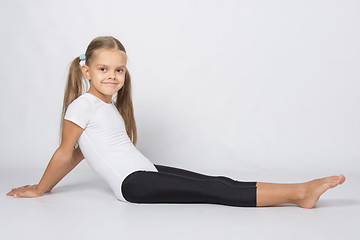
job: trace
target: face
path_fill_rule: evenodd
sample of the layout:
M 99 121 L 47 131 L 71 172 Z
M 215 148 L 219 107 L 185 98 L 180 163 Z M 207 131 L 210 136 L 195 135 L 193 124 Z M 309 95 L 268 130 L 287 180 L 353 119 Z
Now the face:
M 102 100 L 107 103 L 111 103 L 112 94 L 113 95 L 123 87 L 125 79 L 126 66 L 126 53 L 122 51 L 115 49 L 101 49 L 95 51 L 92 56 L 90 60 L 89 65 L 83 65 L 82 68 L 83 75 L 88 79 L 90 83 L 90 87 L 88 92 L 96 96 Z

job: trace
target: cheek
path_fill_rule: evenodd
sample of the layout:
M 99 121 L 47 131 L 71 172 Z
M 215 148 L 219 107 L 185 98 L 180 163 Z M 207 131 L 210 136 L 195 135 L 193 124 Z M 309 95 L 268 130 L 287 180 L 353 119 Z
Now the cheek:
M 118 79 L 120 80 L 118 81 L 124 83 L 125 81 L 125 75 L 123 74 L 121 75 L 119 75 Z
M 94 79 L 94 80 L 98 78 L 96 77 L 98 77 L 96 73 L 90 72 L 89 71 L 86 77 L 89 79 Z
M 120 84 L 122 88 L 123 87 L 125 83 L 125 77 L 124 77 L 120 80 Z

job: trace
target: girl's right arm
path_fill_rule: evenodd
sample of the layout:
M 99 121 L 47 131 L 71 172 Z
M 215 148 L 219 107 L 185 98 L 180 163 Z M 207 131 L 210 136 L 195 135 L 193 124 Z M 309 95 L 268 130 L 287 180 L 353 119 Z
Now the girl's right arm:
M 80 162 L 84 159 L 84 158 L 79 148 L 78 151 L 74 150 L 74 146 L 79 137 L 83 131 L 83 129 L 74 123 L 68 120 L 64 120 L 64 125 L 62 135 L 62 140 L 61 144 L 57 150 L 56 150 L 51 159 L 39 183 L 36 185 L 29 186 L 29 185 L 11 190 L 7 195 L 17 197 L 37 197 L 42 196 L 45 192 L 49 192 L 58 182 Z
M 73 154 L 72 161 L 74 164 L 70 165 L 69 166 L 64 172 L 64 174 L 51 185 L 45 192 L 45 193 L 50 192 L 55 185 L 64 177 L 74 168 L 84 159 L 84 157 L 79 147 L 78 147 L 74 150 Z

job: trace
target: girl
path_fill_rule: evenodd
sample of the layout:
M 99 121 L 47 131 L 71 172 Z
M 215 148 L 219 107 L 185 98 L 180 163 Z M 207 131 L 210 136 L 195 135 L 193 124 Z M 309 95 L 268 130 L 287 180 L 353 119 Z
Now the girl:
M 50 192 L 59 181 L 85 158 L 93 169 L 107 181 L 118 200 L 135 203 L 209 203 L 244 207 L 267 206 L 285 203 L 293 203 L 304 208 L 313 208 L 322 194 L 327 190 L 343 183 L 346 178 L 342 175 L 329 177 L 302 183 L 292 184 L 280 184 L 257 182 L 240 182 L 224 176 L 210 176 L 177 168 L 152 164 L 149 160 L 136 149 L 137 131 L 134 117 L 131 93 L 131 80 L 129 72 L 126 67 L 127 57 L 124 46 L 116 39 L 112 37 L 97 37 L 89 45 L 85 54 L 75 58 L 70 66 L 64 98 L 61 125 L 60 145 L 53 155 L 39 183 L 12 189 L 7 195 L 15 198 L 30 197 L 38 197 Z M 90 87 L 87 92 L 83 93 L 83 76 L 90 81 Z M 85 61 L 84 65 L 80 66 L 80 61 Z M 116 93 L 116 100 L 112 97 Z

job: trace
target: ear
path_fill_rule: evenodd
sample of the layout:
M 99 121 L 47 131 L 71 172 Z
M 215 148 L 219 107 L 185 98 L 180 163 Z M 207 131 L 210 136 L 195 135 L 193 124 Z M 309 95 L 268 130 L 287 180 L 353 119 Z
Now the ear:
M 86 65 L 82 65 L 81 68 L 81 70 L 83 74 L 86 79 L 90 80 L 89 67 Z

